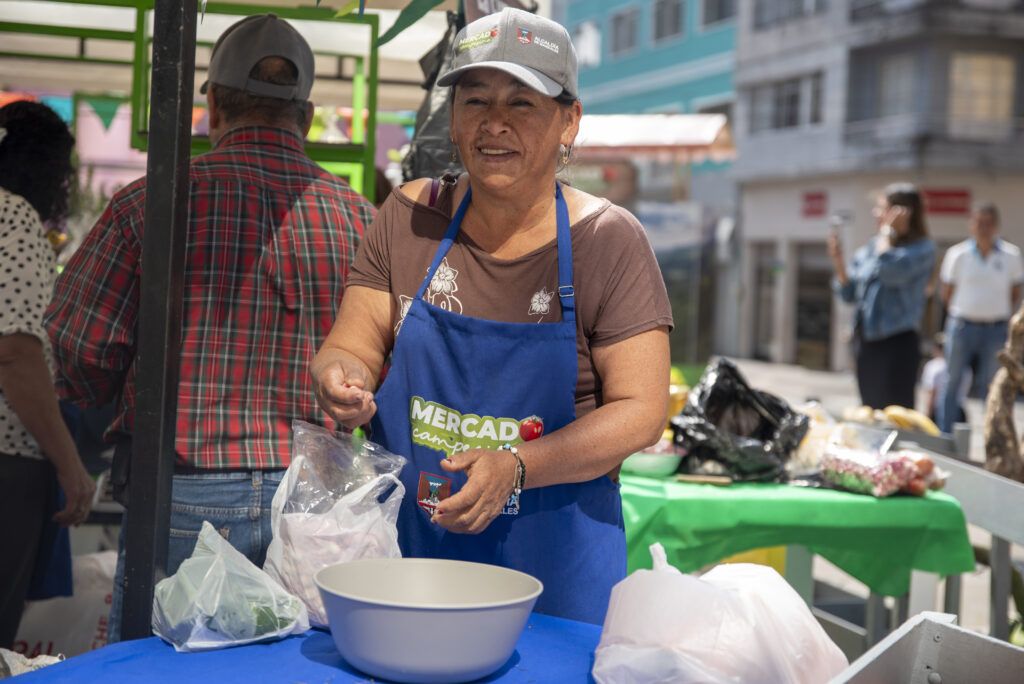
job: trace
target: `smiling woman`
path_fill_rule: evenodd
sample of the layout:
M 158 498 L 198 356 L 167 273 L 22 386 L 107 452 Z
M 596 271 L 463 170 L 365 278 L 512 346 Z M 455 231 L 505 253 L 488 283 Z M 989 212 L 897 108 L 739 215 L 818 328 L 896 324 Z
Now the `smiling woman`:
M 496 564 L 530 573 L 545 584 L 538 611 L 596 623 L 602 622 L 612 586 L 626 574 L 625 541 L 617 474 L 624 457 L 657 441 L 664 425 L 669 374 L 668 335 L 672 321 L 664 283 L 643 229 L 630 213 L 604 200 L 556 183 L 556 173 L 576 137 L 582 112 L 578 94 L 576 53 L 563 26 L 523 11 L 507 9 L 469 24 L 455 40 L 452 68 L 437 83 L 452 86 L 451 137 L 467 171 L 459 178 L 423 179 L 402 185 L 387 199 L 361 247 L 337 321 L 311 367 L 321 407 L 347 428 L 370 423 L 374 440 L 410 459 L 402 474 L 407 494 L 399 519 L 399 540 L 404 556 L 451 558 Z M 377 383 L 388 356 L 392 361 L 384 383 Z
M 478 192 L 511 190 L 516 184 L 534 185 L 547 178 L 551 169 L 556 167 L 561 151 L 569 148 L 578 131 L 583 108 L 578 100 L 562 104 L 524 84 L 512 75 L 494 68 L 480 68 L 468 73 L 455 83 L 451 121 L 452 143 L 458 148 L 467 172 L 476 182 Z

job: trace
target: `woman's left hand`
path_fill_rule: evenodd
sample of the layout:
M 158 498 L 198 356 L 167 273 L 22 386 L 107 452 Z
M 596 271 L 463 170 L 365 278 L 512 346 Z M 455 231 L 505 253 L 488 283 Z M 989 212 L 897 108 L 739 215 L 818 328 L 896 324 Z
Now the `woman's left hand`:
M 483 531 L 503 510 L 512 491 L 516 472 L 516 458 L 509 452 L 477 449 L 453 455 L 441 462 L 441 468 L 450 473 L 465 472 L 469 479 L 459 492 L 439 504 L 431 521 L 454 533 L 477 534 Z

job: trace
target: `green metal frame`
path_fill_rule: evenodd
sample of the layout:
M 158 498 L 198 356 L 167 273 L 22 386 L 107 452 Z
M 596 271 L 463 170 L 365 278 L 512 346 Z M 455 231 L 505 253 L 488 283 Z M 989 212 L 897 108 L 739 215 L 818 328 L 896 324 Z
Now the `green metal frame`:
M 312 21 L 327 21 L 368 26 L 370 34 L 370 49 L 367 55 L 355 55 L 343 52 L 320 52 L 316 54 L 354 59 L 351 143 L 341 145 L 306 141 L 307 154 L 331 172 L 346 177 L 355 190 L 369 197 L 373 196 L 375 181 L 375 138 L 377 111 L 379 16 L 373 15 L 336 17 L 332 8 L 292 8 L 210 2 L 206 8 L 207 13 L 245 16 L 257 13 L 272 12 L 283 18 Z M 151 36 L 147 35 L 147 17 L 154 7 L 154 0 L 46 0 L 50 2 L 87 6 L 121 7 L 135 10 L 134 30 L 115 30 L 15 22 L 0 22 L 0 33 L 16 33 L 126 42 L 134 43 L 132 61 L 89 57 L 78 55 L 55 55 L 0 50 L 0 57 L 110 65 L 131 67 L 132 147 L 144 151 L 148 150 L 149 80 Z M 209 140 L 195 137 L 192 142 L 192 153 L 197 154 L 209 150 Z M 206 42 L 196 44 L 210 46 Z

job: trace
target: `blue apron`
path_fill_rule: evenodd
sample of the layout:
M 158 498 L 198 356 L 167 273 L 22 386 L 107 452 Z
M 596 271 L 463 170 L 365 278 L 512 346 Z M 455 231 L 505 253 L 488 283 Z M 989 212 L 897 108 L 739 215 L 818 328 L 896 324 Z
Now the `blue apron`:
M 405 316 L 395 342 L 390 370 L 376 397 L 378 410 L 372 422 L 374 440 L 392 451 L 410 458 L 401 475 L 406 491 L 397 523 L 402 556 L 455 559 L 500 565 L 529 573 L 543 582 L 545 588 L 535 608 L 538 612 L 598 624 L 603 622 L 612 588 L 626 573 L 626 550 L 619 487 L 605 476 L 587 482 L 529 489 L 522 493 L 517 512 L 510 504 L 480 535 L 454 534 L 429 521 L 436 504 L 462 487 L 467 476 L 442 470 L 439 462 L 449 454 L 475 448 L 498 449 L 503 443 L 516 444 L 542 430 L 548 434 L 574 421 L 577 374 L 576 325 L 568 210 L 560 188 L 556 186 L 558 274 L 562 321 L 554 323 L 506 323 L 460 315 L 431 304 L 422 298 L 458 234 L 472 195 L 468 191 L 451 222 L 425 278 Z

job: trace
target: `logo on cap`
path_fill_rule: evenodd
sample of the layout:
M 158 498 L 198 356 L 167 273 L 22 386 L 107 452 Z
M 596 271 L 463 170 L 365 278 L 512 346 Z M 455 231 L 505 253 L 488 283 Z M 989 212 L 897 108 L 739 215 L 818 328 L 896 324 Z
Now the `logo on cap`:
M 497 27 L 487 31 L 470 36 L 465 38 L 459 42 L 456 48 L 456 53 L 460 54 L 466 51 L 489 43 L 498 37 L 499 31 Z
M 533 44 L 537 45 L 546 49 L 553 52 L 553 53 L 558 54 L 560 50 L 559 46 L 555 43 L 537 36 L 533 40 Z
M 526 44 L 530 44 L 533 39 L 532 32 L 521 27 L 518 30 L 518 39 L 520 43 Z

